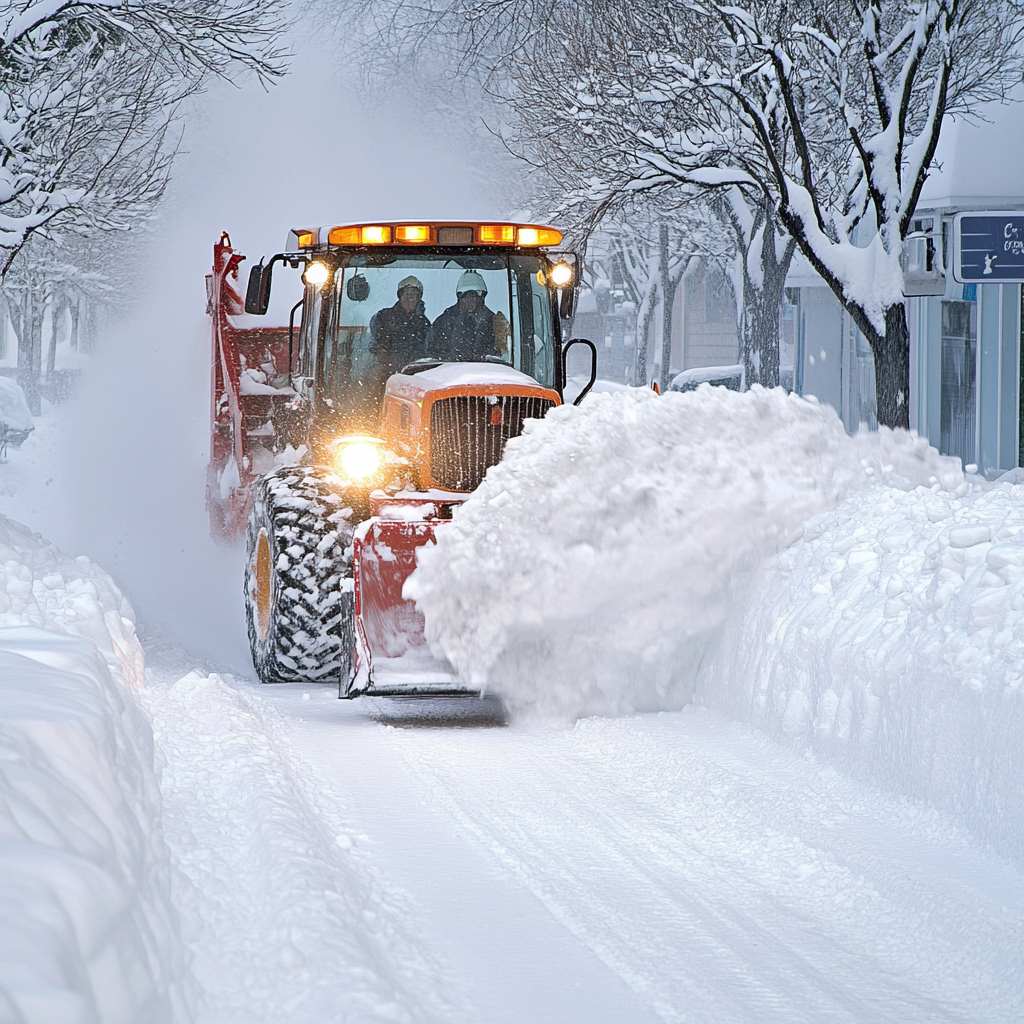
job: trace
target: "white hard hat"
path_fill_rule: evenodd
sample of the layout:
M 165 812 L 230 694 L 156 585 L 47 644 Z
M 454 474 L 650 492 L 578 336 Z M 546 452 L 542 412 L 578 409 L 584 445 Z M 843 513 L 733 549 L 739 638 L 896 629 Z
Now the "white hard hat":
M 397 293 L 400 297 L 402 291 L 410 287 L 417 289 L 422 297 L 423 291 L 423 286 L 420 280 L 415 275 L 408 275 L 399 282 L 397 289 Z
M 485 296 L 487 293 L 487 286 L 482 276 L 477 271 L 464 271 L 460 277 L 457 284 L 456 291 L 457 297 L 467 292 L 478 292 Z

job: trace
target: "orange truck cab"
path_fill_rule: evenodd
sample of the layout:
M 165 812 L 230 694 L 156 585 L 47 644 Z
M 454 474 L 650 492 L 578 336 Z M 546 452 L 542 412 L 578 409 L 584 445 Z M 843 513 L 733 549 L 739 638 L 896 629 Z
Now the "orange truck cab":
M 216 247 L 207 292 L 212 328 L 211 456 L 206 484 L 212 531 L 226 539 L 247 533 L 246 611 L 254 663 L 262 682 L 336 681 L 341 696 L 472 692 L 425 649 L 422 618 L 401 593 L 421 545 L 430 542 L 530 418 L 539 418 L 565 398 L 567 354 L 576 345 L 590 354 L 590 377 L 575 401 L 583 399 L 596 378 L 596 348 L 586 339 L 562 340 L 562 322 L 572 317 L 580 272 L 577 255 L 562 249 L 562 232 L 544 225 L 422 220 L 294 229 L 285 250 L 251 268 L 244 301 L 236 285 L 242 260 L 225 233 Z M 264 326 L 275 267 L 301 270 L 301 287 L 283 327 Z

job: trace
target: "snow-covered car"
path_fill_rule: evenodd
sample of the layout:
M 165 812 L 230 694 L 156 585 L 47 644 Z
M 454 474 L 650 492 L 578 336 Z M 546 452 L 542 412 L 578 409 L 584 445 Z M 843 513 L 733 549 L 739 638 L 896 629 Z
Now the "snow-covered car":
M 743 390 L 743 364 L 729 364 L 721 366 L 696 367 L 683 371 L 675 376 L 669 386 L 669 391 L 684 392 L 692 391 L 704 383 L 725 388 L 735 391 Z M 794 387 L 794 377 L 792 368 L 779 368 L 779 384 L 785 391 L 792 391 Z
M 686 392 L 695 390 L 701 383 L 706 383 L 716 386 L 722 386 L 735 391 L 741 390 L 743 371 L 743 364 L 732 364 L 720 366 L 697 367 L 685 370 L 675 376 L 669 386 L 669 391 Z
M 34 428 L 31 413 L 24 392 L 18 383 L 10 378 L 0 376 L 0 460 L 4 459 L 8 447 L 19 447 L 27 438 Z

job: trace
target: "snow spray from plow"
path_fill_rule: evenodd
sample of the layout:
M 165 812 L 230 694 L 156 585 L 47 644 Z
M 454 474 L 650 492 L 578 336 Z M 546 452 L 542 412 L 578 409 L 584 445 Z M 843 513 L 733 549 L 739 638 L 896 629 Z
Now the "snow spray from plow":
M 849 437 L 831 408 L 777 390 L 740 393 L 706 386 L 691 394 L 658 396 L 645 390 L 593 395 L 579 409 L 556 409 L 510 444 L 504 462 L 494 468 L 434 546 L 424 549 L 406 591 L 425 615 L 427 639 L 467 680 L 502 697 L 515 713 L 563 718 L 679 708 L 693 698 L 695 676 L 713 653 L 724 626 L 760 565 L 798 538 L 809 519 L 875 487 L 967 489 L 958 460 L 941 457 L 919 437 L 885 430 Z

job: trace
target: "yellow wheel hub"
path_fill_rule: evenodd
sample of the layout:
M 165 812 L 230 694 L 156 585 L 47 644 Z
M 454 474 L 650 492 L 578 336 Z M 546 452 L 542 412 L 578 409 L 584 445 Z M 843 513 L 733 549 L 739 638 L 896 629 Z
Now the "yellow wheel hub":
M 252 598 L 255 606 L 257 631 L 261 640 L 265 640 L 269 630 L 272 596 L 272 565 L 271 548 L 268 536 L 265 530 L 261 530 L 257 539 L 252 567 L 252 573 L 254 582 Z

